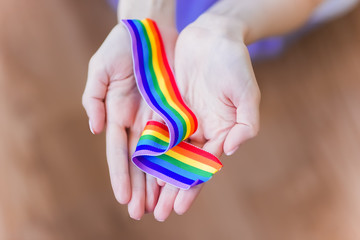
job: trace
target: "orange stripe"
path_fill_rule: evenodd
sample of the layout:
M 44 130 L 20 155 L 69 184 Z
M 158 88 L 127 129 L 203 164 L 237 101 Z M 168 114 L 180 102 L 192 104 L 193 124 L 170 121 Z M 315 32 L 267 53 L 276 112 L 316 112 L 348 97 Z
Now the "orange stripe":
M 144 131 L 147 130 L 152 130 L 158 132 L 163 135 L 169 138 L 169 132 L 157 126 L 153 125 L 147 125 L 144 130 Z
M 173 151 L 185 156 L 186 156 L 204 164 L 208 165 L 216 169 L 219 169 L 223 166 L 203 156 L 190 151 L 182 147 L 183 144 L 188 144 L 184 142 L 182 142 L 173 148 L 172 149 Z

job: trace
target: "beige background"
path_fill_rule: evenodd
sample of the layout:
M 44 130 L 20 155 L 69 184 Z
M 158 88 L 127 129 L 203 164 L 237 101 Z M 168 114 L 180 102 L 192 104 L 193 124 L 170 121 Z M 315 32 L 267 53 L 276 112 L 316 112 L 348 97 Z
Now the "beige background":
M 87 239 L 231 239 L 264 240 L 360 239 L 360 107 L 360 7 L 346 16 L 323 26 L 294 44 L 281 57 L 255 64 L 255 71 L 262 93 L 261 118 L 261 132 L 257 138 L 248 142 L 231 158 L 223 158 L 224 168 L 204 189 L 198 200 L 187 214 L 180 217 L 173 214 L 166 223 L 157 223 L 150 214 L 139 222 L 129 219 L 125 206 L 117 204 L 110 188 L 104 149 L 104 136 L 92 136 L 87 125 L 87 119 L 81 105 L 81 94 L 86 80 L 87 62 L 116 22 L 115 13 L 101 0 L 17 0 L 0 0 L 0 239 L 28 240 Z

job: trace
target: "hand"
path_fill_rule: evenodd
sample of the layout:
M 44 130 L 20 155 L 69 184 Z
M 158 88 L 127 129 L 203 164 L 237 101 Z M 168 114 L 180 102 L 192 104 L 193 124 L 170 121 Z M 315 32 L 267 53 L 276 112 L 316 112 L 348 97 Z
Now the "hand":
M 140 219 L 143 215 L 145 211 L 152 212 L 158 199 L 159 192 L 159 188 L 154 177 L 146 175 L 132 164 L 128 163 L 135 148 L 138 140 L 147 121 L 153 119 L 153 113 L 143 100 L 142 100 L 137 88 L 133 72 L 133 68 L 130 38 L 128 33 L 124 26 L 118 24 L 111 32 L 99 49 L 90 60 L 86 87 L 83 96 L 83 104 L 89 118 L 89 122 L 91 130 L 94 134 L 100 133 L 106 125 L 106 149 L 112 187 L 117 200 L 122 204 L 128 204 L 129 215 L 135 219 Z M 175 29 L 161 29 L 164 39 L 166 39 L 165 48 L 170 54 L 173 53 L 174 45 L 177 35 Z
M 176 44 L 175 59 L 175 66 L 176 78 L 179 89 L 183 96 L 185 101 L 198 118 L 199 127 L 195 134 L 189 138 L 191 143 L 200 147 L 218 157 L 224 152 L 228 155 L 234 153 L 241 143 L 257 134 L 259 127 L 259 110 L 260 94 L 246 46 L 242 41 L 235 40 L 207 29 L 190 25 L 180 34 Z M 169 185 L 159 181 L 159 185 L 164 185 L 154 211 L 155 217 L 159 220 L 165 220 L 173 210 L 181 215 L 187 211 L 200 191 L 203 184 L 194 187 L 188 190 L 179 190 Z

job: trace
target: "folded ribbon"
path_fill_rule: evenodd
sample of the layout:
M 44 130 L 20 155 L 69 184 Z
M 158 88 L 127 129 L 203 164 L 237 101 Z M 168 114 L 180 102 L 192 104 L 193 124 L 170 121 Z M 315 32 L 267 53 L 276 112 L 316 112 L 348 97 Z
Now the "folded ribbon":
M 194 113 L 187 107 L 182 98 L 176 84 L 173 73 L 168 63 L 161 36 L 155 21 L 148 19 L 143 20 L 122 20 L 130 35 L 132 43 L 133 63 L 134 73 L 139 91 L 145 101 L 153 111 L 160 115 L 166 125 L 156 121 L 149 121 L 146 125 L 137 145 L 135 152 L 132 157 L 133 163 L 144 172 L 182 189 L 188 189 L 193 186 L 208 181 L 222 166 L 221 162 L 213 155 L 184 141 L 196 131 L 198 123 Z

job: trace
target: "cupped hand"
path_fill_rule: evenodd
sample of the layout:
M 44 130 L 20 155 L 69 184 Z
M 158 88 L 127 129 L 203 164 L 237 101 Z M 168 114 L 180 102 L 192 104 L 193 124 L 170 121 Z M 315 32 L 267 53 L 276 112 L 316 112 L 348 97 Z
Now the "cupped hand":
M 147 121 L 154 118 L 152 111 L 141 98 L 137 88 L 134 76 L 131 49 L 131 44 L 129 34 L 123 25 L 119 24 L 115 26 L 97 52 L 94 54 L 89 63 L 87 84 L 83 96 L 83 105 L 89 118 L 90 129 L 95 134 L 101 133 L 106 125 L 106 150 L 111 182 L 114 193 L 119 203 L 124 204 L 128 204 L 128 208 L 130 216 L 135 219 L 140 219 L 146 211 L 151 212 L 154 208 L 158 199 L 159 191 L 159 187 L 152 176 L 146 175 L 132 164 L 129 164 L 131 156 L 135 149 L 138 140 Z M 174 52 L 174 45 L 177 35 L 175 30 L 169 29 L 161 29 L 165 42 L 165 47 L 170 56 Z
M 176 43 L 175 60 L 176 81 L 185 101 L 198 118 L 199 128 L 190 138 L 191 143 L 200 147 L 218 157 L 224 152 L 228 155 L 234 153 L 243 142 L 255 136 L 259 128 L 259 112 L 260 92 L 255 77 L 247 49 L 243 42 L 212 31 L 207 29 L 190 25 L 182 31 Z M 154 213 L 157 220 L 165 220 L 173 210 L 181 215 L 187 211 L 200 191 L 203 184 L 194 187 L 188 190 L 179 190 L 167 184 L 159 182 L 163 186 Z

